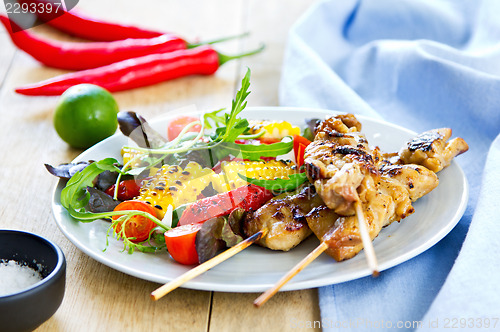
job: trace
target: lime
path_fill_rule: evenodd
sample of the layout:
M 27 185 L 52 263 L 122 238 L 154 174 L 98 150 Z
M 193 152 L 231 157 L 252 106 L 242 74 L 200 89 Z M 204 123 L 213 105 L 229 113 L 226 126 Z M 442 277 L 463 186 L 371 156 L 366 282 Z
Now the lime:
M 98 86 L 90 84 L 80 84 L 67 89 L 61 96 L 55 111 L 53 120 L 55 128 L 59 136 L 71 146 L 77 148 L 87 148 L 115 133 L 118 125 L 117 120 L 117 114 L 119 110 L 117 103 L 113 96 L 106 90 Z

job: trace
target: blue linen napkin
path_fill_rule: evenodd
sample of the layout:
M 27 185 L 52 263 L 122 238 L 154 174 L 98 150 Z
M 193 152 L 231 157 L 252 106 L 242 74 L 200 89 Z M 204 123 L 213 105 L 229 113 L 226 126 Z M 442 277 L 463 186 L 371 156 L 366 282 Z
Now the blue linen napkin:
M 356 113 L 381 118 L 419 132 L 440 127 L 452 127 L 454 136 L 464 137 L 471 149 L 456 159 L 466 173 L 470 186 L 470 199 L 464 215 L 453 231 L 431 249 L 403 264 L 383 272 L 379 278 L 368 277 L 319 289 L 320 305 L 324 331 L 340 327 L 344 330 L 390 330 L 400 326 L 412 330 L 428 328 L 452 328 L 455 321 L 460 329 L 465 318 L 466 328 L 486 328 L 486 317 L 490 320 L 489 328 L 500 329 L 500 219 L 494 208 L 500 198 L 498 165 L 499 161 L 500 137 L 491 145 L 500 132 L 500 18 L 500 1 L 490 0 L 450 1 L 440 0 L 347 0 L 339 1 L 329 0 L 316 3 L 290 30 L 280 86 L 280 103 L 285 106 L 317 107 Z M 490 147 L 488 166 L 483 170 Z M 464 244 L 471 220 L 470 232 Z

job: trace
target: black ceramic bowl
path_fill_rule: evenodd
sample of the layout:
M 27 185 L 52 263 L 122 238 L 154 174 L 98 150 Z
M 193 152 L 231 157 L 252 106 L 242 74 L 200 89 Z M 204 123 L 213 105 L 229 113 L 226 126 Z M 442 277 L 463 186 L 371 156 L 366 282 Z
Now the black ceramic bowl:
M 35 284 L 17 293 L 0 296 L 0 330 L 4 332 L 11 331 L 32 331 L 52 316 L 58 309 L 63 299 L 65 288 L 66 263 L 64 255 L 60 248 L 50 241 L 32 233 L 10 230 L 0 230 L 0 260 L 13 260 L 27 265 L 37 270 L 37 263 L 42 267 L 41 274 L 43 279 Z

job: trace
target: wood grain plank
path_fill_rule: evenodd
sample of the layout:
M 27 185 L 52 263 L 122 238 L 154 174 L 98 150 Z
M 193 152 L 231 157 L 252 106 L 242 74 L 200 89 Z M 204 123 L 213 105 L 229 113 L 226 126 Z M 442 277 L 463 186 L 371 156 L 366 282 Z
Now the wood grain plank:
M 266 331 L 271 331 L 275 332 L 284 331 L 320 331 L 321 329 L 319 324 L 320 318 L 318 306 L 318 298 L 316 289 L 308 290 L 285 292 L 280 292 L 268 301 L 265 305 L 258 309 L 253 306 L 253 301 L 261 294 L 255 293 L 242 294 L 228 293 L 214 293 L 211 318 L 210 331 L 227 331 L 244 330 L 248 328 L 255 332 Z

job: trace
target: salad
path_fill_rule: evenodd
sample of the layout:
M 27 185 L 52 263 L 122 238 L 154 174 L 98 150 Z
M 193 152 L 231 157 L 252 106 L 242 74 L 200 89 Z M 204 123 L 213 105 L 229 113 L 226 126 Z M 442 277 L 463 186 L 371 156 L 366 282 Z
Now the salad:
M 136 143 L 122 147 L 122 160 L 107 158 L 96 161 L 62 165 L 55 167 L 45 165 L 52 174 L 68 180 L 61 194 L 61 204 L 74 219 L 84 223 L 104 218 L 110 221 L 108 235 L 123 241 L 126 252 L 133 253 L 136 249 L 145 252 L 155 252 L 167 250 L 175 261 L 184 264 L 194 264 L 201 263 L 213 257 L 224 248 L 233 246 L 242 241 L 244 236 L 238 226 L 245 211 L 256 210 L 276 196 L 295 190 L 307 181 L 303 168 L 305 147 L 310 143 L 312 132 L 310 126 L 303 130 L 285 121 L 258 121 L 248 120 L 239 116 L 246 106 L 251 73 L 248 69 L 229 111 L 222 109 L 203 114 L 199 117 L 181 116 L 169 122 L 167 138 L 153 130 L 144 118 L 132 112 L 120 112 L 118 118 L 121 131 Z

